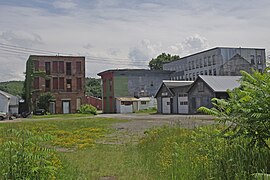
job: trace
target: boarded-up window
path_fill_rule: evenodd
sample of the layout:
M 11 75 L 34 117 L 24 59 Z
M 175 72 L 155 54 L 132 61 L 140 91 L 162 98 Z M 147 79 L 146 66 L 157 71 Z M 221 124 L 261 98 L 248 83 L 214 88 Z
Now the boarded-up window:
M 37 71 L 39 70 L 39 61 L 34 61 L 34 70 Z
M 59 88 L 60 90 L 64 90 L 64 77 L 60 77 L 59 80 Z
M 203 92 L 204 90 L 204 86 L 203 82 L 198 82 L 198 90 L 199 92 Z
M 64 73 L 64 62 L 63 61 L 59 61 L 59 73 Z
M 34 80 L 34 89 L 39 89 L 39 77 L 35 77 Z
M 77 90 L 81 90 L 82 88 L 82 82 L 81 78 L 77 78 Z
M 55 77 L 53 79 L 53 88 L 54 90 L 58 89 L 58 79 L 59 78 Z
M 77 74 L 81 74 L 82 73 L 81 69 L 82 70 L 81 66 L 81 62 L 79 61 L 77 62 L 76 63 L 76 72 Z
M 52 65 L 53 63 L 52 72 L 54 73 L 58 73 L 58 61 L 53 61 Z
M 50 75 L 51 71 L 50 62 L 45 62 L 45 71 L 47 75 Z

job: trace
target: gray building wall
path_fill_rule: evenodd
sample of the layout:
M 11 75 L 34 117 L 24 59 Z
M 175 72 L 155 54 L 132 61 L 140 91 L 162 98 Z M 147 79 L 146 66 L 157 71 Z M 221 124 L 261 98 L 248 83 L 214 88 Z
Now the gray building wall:
M 205 82 L 200 79 L 198 79 L 189 90 L 188 100 L 189 104 L 189 113 L 192 114 L 197 113 L 197 109 L 202 106 L 204 106 L 210 108 L 212 107 L 211 100 L 211 99 L 215 97 L 215 93 L 213 91 Z M 200 85 L 201 82 L 203 85 L 203 90 L 199 87 Z
M 113 76 L 123 76 L 127 77 L 128 83 L 128 95 L 131 97 L 149 97 L 154 96 L 163 80 L 169 80 L 171 72 L 167 71 L 160 71 L 140 70 L 136 71 L 132 70 L 130 71 L 116 71 Z
M 220 72 L 220 67 L 232 59 L 235 55 L 239 54 L 243 58 L 257 70 L 262 71 L 266 68 L 266 62 L 265 49 L 247 48 L 232 48 L 218 47 L 212 49 L 201 52 L 184 57 L 179 60 L 168 63 L 163 65 L 163 70 L 176 71 L 171 76 L 171 80 L 195 80 L 198 75 L 222 75 Z M 237 69 L 241 69 L 240 65 Z

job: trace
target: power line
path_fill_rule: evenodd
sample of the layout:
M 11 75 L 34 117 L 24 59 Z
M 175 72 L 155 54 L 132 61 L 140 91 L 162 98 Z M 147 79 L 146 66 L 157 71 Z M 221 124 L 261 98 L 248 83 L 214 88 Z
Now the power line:
M 26 51 L 33 53 L 48 54 L 46 55 L 56 54 L 69 55 L 71 56 L 75 54 L 62 53 L 54 51 L 50 51 L 37 49 L 28 48 L 19 46 L 10 45 L 2 43 L 0 43 L 0 47 L 2 48 L 14 50 L 21 51 L 25 52 Z M 121 61 L 130 61 L 130 59 L 124 58 L 117 58 L 101 57 L 94 56 L 86 55 L 88 56 L 84 56 L 86 57 L 94 59 L 105 60 L 116 60 L 120 62 Z M 136 60 L 136 62 L 145 62 L 145 60 Z

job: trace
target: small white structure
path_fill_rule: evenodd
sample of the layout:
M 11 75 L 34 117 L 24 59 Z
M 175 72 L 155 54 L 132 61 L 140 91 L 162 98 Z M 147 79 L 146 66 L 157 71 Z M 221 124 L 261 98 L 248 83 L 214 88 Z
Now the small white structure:
M 127 97 L 119 97 L 117 98 L 116 99 L 116 112 L 119 113 L 133 113 L 137 111 L 146 109 L 154 107 L 157 107 L 157 103 L 155 98 L 153 97 L 143 97 L 139 98 Z
M 13 114 L 18 114 L 19 102 L 19 98 L 3 91 L 0 91 L 0 112 L 8 113 Z

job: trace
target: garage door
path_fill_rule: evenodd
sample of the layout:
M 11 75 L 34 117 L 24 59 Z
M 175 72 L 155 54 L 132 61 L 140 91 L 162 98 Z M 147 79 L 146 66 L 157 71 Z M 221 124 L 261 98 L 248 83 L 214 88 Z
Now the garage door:
M 165 114 L 170 114 L 171 112 L 171 107 L 170 98 L 162 98 L 162 113 Z

